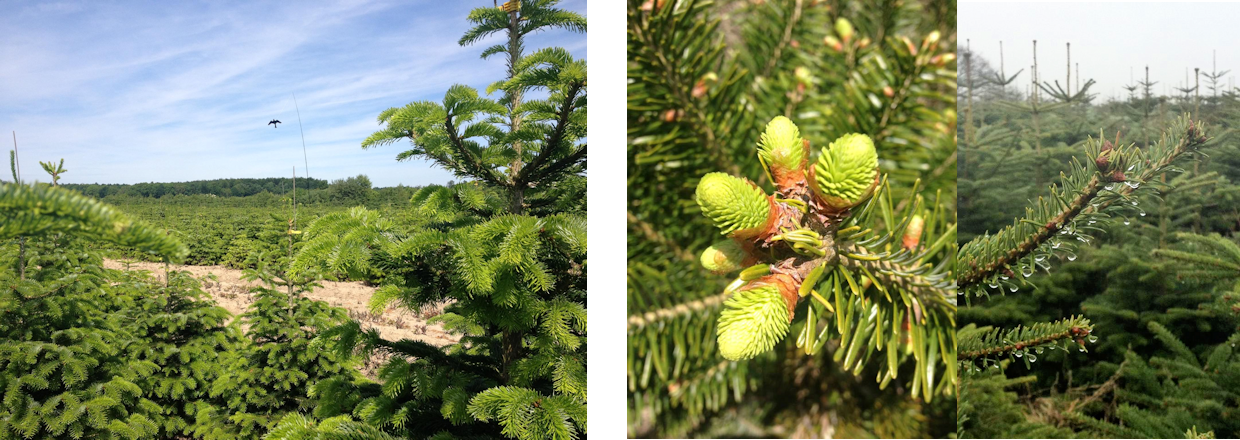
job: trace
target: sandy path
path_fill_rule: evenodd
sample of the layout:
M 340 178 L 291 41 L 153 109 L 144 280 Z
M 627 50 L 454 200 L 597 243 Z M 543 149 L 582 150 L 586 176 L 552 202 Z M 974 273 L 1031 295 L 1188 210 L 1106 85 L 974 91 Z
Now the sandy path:
M 352 318 L 361 322 L 363 329 L 376 328 L 384 339 L 393 340 L 408 339 L 421 341 L 437 346 L 443 346 L 458 341 L 457 337 L 447 333 L 440 324 L 427 324 L 426 320 L 442 312 L 442 307 L 415 313 L 407 310 L 390 308 L 380 315 L 369 314 L 367 305 L 376 288 L 357 282 L 343 282 L 321 281 L 322 287 L 305 295 L 309 298 L 324 301 L 333 306 L 345 308 Z M 241 280 L 242 271 L 221 266 L 198 266 L 172 265 L 170 269 L 187 271 L 203 281 L 203 290 L 210 294 L 219 305 L 235 315 L 243 313 L 253 301 L 248 289 L 261 283 Z M 155 277 L 162 280 L 164 267 L 162 263 L 105 260 L 104 266 L 110 269 L 146 270 Z M 208 275 L 215 275 L 215 280 L 203 279 Z

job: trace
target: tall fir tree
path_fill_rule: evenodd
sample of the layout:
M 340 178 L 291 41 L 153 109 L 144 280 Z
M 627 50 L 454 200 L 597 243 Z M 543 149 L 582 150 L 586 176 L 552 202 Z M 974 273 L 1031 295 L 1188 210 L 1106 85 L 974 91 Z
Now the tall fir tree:
M 471 45 L 494 33 L 504 33 L 508 42 L 485 49 L 482 56 L 507 53 L 507 77 L 493 84 L 487 92 L 502 92 L 501 100 L 490 100 L 464 84 L 451 87 L 441 102 L 422 101 L 381 112 L 378 121 L 386 126 L 362 143 L 364 149 L 408 140 L 414 147 L 397 155 L 398 160 L 417 158 L 431 161 L 467 182 L 448 186 L 432 185 L 419 190 L 412 199 L 414 223 L 389 222 L 362 208 L 322 218 L 306 230 L 306 243 L 294 262 L 294 271 L 371 274 L 381 286 L 370 305 L 374 311 L 394 306 L 414 309 L 446 303 L 445 313 L 432 319 L 462 337 L 459 342 L 442 348 L 413 340 L 390 341 L 352 321 L 321 336 L 320 343 L 342 355 L 388 355 L 376 381 L 335 379 L 322 382 L 315 388 L 315 418 L 290 418 L 273 431 L 273 438 L 312 438 L 352 431 L 365 438 L 404 437 L 491 437 L 571 439 L 586 433 L 586 240 L 584 200 L 586 157 L 586 63 L 561 48 L 546 48 L 524 54 L 524 36 L 548 27 L 585 31 L 584 17 L 555 7 L 556 0 L 510 1 L 501 9 L 483 8 L 470 13 L 475 26 L 460 41 Z M 525 99 L 525 92 L 545 92 L 545 99 Z

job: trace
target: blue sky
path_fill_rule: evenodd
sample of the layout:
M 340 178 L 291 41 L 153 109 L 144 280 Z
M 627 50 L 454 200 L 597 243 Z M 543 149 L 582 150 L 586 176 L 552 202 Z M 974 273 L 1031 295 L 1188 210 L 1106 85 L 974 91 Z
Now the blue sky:
M 498 35 L 473 46 L 461 47 L 456 43 L 469 26 L 465 20 L 471 8 L 492 6 L 492 0 L 430 1 L 345 0 L 317 2 L 215 2 L 85 2 L 0 2 L 0 127 L 5 151 L 12 149 L 12 131 L 16 131 L 24 179 L 48 180 L 36 162 L 65 158 L 65 183 L 138 183 L 289 175 L 294 165 L 304 177 L 302 149 L 293 97 L 300 106 L 311 178 L 334 179 L 366 173 L 376 186 L 415 185 L 447 182 L 452 174 L 423 161 L 396 162 L 394 158 L 408 142 L 364 151 L 360 141 L 380 128 L 375 117 L 385 109 L 420 100 L 440 100 L 448 87 L 459 82 L 481 90 L 505 74 L 501 55 L 482 61 L 480 51 L 503 38 Z M 563 46 L 582 59 L 586 56 L 586 36 L 552 29 L 527 37 L 526 52 L 549 46 Z M 558 7 L 586 14 L 586 0 L 564 0 Z M 272 118 L 285 122 L 276 129 L 266 124 Z

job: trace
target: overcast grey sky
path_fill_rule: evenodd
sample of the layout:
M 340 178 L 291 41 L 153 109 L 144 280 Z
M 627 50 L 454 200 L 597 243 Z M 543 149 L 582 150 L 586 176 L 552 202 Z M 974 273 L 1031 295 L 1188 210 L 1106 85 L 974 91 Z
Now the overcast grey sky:
M 1073 65 L 1079 63 L 1082 79 L 1093 79 L 1098 83 L 1090 90 L 1099 93 L 1101 100 L 1125 94 L 1122 86 L 1130 84 L 1130 67 L 1133 77 L 1142 78 L 1146 64 L 1150 69 L 1150 79 L 1158 82 L 1155 92 L 1176 94 L 1173 88 L 1185 83 L 1185 71 L 1199 67 L 1204 72 L 1211 71 L 1212 53 L 1217 50 L 1217 71 L 1232 70 L 1223 81 L 1230 79 L 1240 85 L 1240 3 L 989 3 L 961 1 L 958 8 L 958 26 L 961 45 L 971 39 L 971 48 L 989 61 L 997 69 L 999 65 L 999 41 L 1003 41 L 1003 54 L 1008 75 L 1026 69 L 1014 84 L 1029 84 L 1029 68 L 1032 64 L 1032 40 L 1037 40 L 1038 63 L 1041 80 L 1046 82 L 1063 81 L 1066 73 L 1065 43 L 1071 43 Z M 1208 94 L 1204 76 L 1201 91 Z

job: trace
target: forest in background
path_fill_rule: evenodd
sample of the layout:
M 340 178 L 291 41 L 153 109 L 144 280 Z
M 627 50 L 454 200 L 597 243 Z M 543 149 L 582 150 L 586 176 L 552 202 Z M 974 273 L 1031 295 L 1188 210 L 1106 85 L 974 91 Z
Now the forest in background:
M 961 332 L 1038 325 L 1066 319 L 1064 345 L 1029 347 L 1017 338 L 991 341 L 1009 347 L 980 365 L 982 372 L 963 372 L 959 436 L 973 438 L 1235 438 L 1240 432 L 1240 357 L 1234 349 L 1240 338 L 1240 254 L 1236 245 L 1240 222 L 1240 144 L 1235 132 L 1240 121 L 1240 90 L 1226 87 L 1228 71 L 1203 71 L 1169 96 L 1156 93 L 1163 78 L 1138 77 L 1124 88 L 1128 96 L 1103 102 L 1090 89 L 1092 81 L 1038 73 L 1001 71 L 999 60 L 960 49 L 964 69 L 958 79 L 959 139 L 958 183 L 961 245 L 995 234 L 1018 218 L 1041 218 L 1030 202 L 1044 196 L 1055 211 L 1079 193 L 1051 195 L 1051 185 L 1072 189 L 1080 172 L 1111 169 L 1099 153 L 1124 148 L 1136 156 L 1155 153 L 1155 147 L 1187 141 L 1204 131 L 1206 138 L 1193 158 L 1177 160 L 1143 182 L 1132 167 L 1149 167 L 1147 161 L 1111 171 L 1101 195 L 1115 194 L 1116 206 L 1086 208 L 1081 220 L 1068 224 L 1014 223 L 1016 228 L 1046 228 L 1055 237 L 979 290 L 960 311 Z M 1185 129 L 1184 114 L 1192 119 Z

